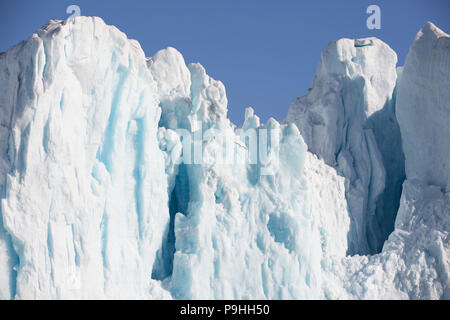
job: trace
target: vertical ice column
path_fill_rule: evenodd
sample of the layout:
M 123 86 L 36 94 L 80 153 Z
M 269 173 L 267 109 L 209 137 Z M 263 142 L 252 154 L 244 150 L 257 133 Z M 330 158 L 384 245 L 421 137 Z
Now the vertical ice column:
M 346 194 L 352 221 L 352 225 L 349 237 L 350 243 L 349 254 L 374 252 L 378 250 L 379 244 L 368 239 L 381 238 L 387 235 L 380 236 L 379 228 L 372 217 L 381 213 L 376 209 L 385 186 L 385 170 L 389 163 L 377 144 L 378 140 L 377 132 L 367 120 L 390 105 L 396 81 L 396 66 L 397 58 L 395 52 L 383 42 L 375 38 L 354 40 L 342 39 L 331 43 L 322 51 L 322 56 L 312 88 L 307 95 L 294 101 L 288 113 L 286 121 L 296 123 L 308 146 L 309 150 L 337 169 L 339 173 L 347 179 L 347 189 Z M 380 148 L 383 152 L 387 148 Z
M 403 140 L 403 145 L 406 161 L 406 173 L 407 179 L 418 179 L 428 184 L 439 186 L 444 190 L 449 191 L 450 181 L 450 78 L 450 36 L 435 26 L 431 22 L 427 22 L 418 34 L 408 54 L 399 85 L 397 99 L 397 116 Z

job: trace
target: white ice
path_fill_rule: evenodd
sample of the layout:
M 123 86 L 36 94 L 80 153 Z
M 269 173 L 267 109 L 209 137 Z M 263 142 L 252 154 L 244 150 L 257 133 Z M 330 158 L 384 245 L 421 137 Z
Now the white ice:
M 427 23 L 414 42 L 402 73 L 396 66 L 396 55 L 385 43 L 374 38 L 356 40 L 342 39 L 332 43 L 324 50 L 318 72 L 308 96 L 295 100 L 283 124 L 271 119 L 264 125 L 249 107 L 241 129 L 227 119 L 228 104 L 224 84 L 210 77 L 199 63 L 186 64 L 180 52 L 169 47 L 146 59 L 139 43 L 96 17 L 78 17 L 73 21 L 52 21 L 28 39 L 0 55 L 0 184 L 1 196 L 0 245 L 0 299 L 132 298 L 141 299 L 300 299 L 449 298 L 449 264 L 450 196 L 448 192 L 449 167 L 449 58 L 448 35 Z M 246 164 L 251 148 L 244 134 L 253 130 L 269 134 L 269 150 L 264 163 Z M 198 165 L 186 162 L 191 151 L 185 138 L 207 132 L 216 133 L 198 145 L 205 161 Z M 225 141 L 232 143 L 236 162 L 221 164 Z

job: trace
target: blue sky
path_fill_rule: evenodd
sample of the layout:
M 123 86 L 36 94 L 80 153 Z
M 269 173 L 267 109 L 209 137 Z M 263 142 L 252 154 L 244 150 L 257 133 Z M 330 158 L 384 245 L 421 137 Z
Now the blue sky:
M 200 62 L 212 77 L 221 81 L 226 85 L 229 104 L 229 116 L 234 123 L 241 125 L 245 107 L 252 106 L 264 122 L 271 116 L 279 120 L 285 116 L 292 99 L 305 94 L 315 74 L 321 51 L 329 42 L 344 37 L 353 38 L 375 36 L 389 44 L 399 55 L 399 65 L 403 64 L 409 48 L 417 32 L 428 19 L 445 31 L 450 33 L 450 0 L 395 1 L 333 0 L 298 1 L 232 0 L 137 0 L 115 1 L 110 0 L 68 1 L 61 0 L 49 1 L 0 0 L 0 51 L 4 51 L 21 40 L 28 38 L 32 33 L 50 19 L 67 19 L 66 8 L 71 4 L 79 5 L 82 15 L 102 17 L 108 23 L 116 26 L 132 38 L 139 40 L 147 56 L 151 56 L 160 49 L 170 46 L 177 48 L 185 57 L 186 62 Z M 366 9 L 372 3 L 381 7 L 381 30 L 369 30 L 366 26 Z

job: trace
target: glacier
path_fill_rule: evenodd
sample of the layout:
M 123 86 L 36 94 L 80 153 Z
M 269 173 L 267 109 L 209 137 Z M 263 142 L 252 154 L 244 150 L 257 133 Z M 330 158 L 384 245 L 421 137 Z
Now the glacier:
M 0 299 L 450 299 L 449 278 L 450 232 L 450 142 L 449 138 L 450 36 L 429 22 L 419 31 L 403 67 L 397 67 L 397 55 L 387 44 L 376 38 L 336 40 L 324 49 L 312 87 L 305 96 L 294 100 L 284 120 L 271 119 L 262 124 L 252 108 L 247 108 L 242 126 L 234 125 L 227 117 L 228 103 L 224 84 L 210 77 L 201 63 L 186 64 L 180 52 L 170 46 L 147 59 L 139 43 L 97 17 L 78 17 L 65 21 L 52 20 L 26 40 L 0 54 L 0 178 L 1 201 L 0 238 Z
M 404 179 L 404 168 L 400 165 L 405 162 L 401 146 L 400 134 L 394 112 L 397 56 L 393 50 L 380 40 L 375 38 L 365 39 L 341 39 L 331 43 L 322 51 L 322 58 L 312 87 L 306 96 L 296 99 L 289 110 L 285 121 L 297 125 L 306 141 L 309 150 L 320 157 L 347 179 L 346 193 L 352 224 L 351 238 L 349 240 L 349 254 L 367 254 L 379 252 L 388 235 L 393 229 L 393 223 L 399 204 L 389 196 L 396 194 L 400 197 L 402 183 Z

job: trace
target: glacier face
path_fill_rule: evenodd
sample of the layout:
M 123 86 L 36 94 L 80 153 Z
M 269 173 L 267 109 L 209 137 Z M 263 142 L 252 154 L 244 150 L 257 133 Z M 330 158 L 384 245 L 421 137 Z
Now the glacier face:
M 408 177 L 415 178 L 440 187 L 445 191 L 449 191 L 450 185 L 450 172 L 449 168 L 450 150 L 449 146 L 450 128 L 448 120 L 450 116 L 450 76 L 450 49 L 450 37 L 431 23 L 426 23 L 416 37 L 408 55 L 402 73 L 402 79 L 398 88 L 398 99 L 397 116 L 402 132 L 404 149 L 406 157 L 406 172 Z M 417 150 L 422 145 L 423 149 Z
M 336 168 L 339 174 L 347 178 L 346 196 L 352 221 L 352 229 L 350 241 L 349 254 L 365 254 L 379 252 L 384 241 L 392 230 L 398 203 L 388 198 L 384 201 L 383 190 L 390 188 L 388 195 L 395 193 L 400 197 L 403 169 L 397 165 L 404 162 L 402 151 L 398 146 L 400 135 L 393 108 L 393 95 L 397 77 L 396 69 L 397 57 L 394 51 L 377 38 L 356 39 L 343 39 L 330 43 L 324 50 L 312 87 L 306 96 L 299 98 L 292 104 L 285 121 L 295 123 L 305 138 L 309 150 L 323 159 L 327 164 Z M 386 225 L 390 221 L 392 226 Z
M 162 114 L 160 122 L 162 135 L 175 136 L 175 142 L 169 142 L 169 153 L 181 149 L 175 145 L 182 144 L 174 132 L 179 128 L 193 132 L 200 130 L 214 130 L 218 134 L 202 143 L 203 165 L 174 164 L 171 157 L 169 168 L 166 172 L 171 182 L 169 186 L 171 218 L 171 245 L 161 249 L 159 266 L 153 275 L 159 280 L 171 274 L 170 281 L 167 286 L 174 298 L 188 299 L 231 298 L 312 298 L 321 296 L 321 283 L 320 264 L 325 254 L 345 256 L 349 223 L 344 195 L 344 180 L 315 157 L 307 152 L 305 143 L 294 125 L 281 125 L 272 119 L 262 126 L 252 109 L 248 109 L 241 133 L 226 117 L 226 101 L 225 90 L 222 84 L 206 75 L 204 68 L 198 64 L 185 65 L 181 55 L 171 47 L 159 52 L 148 61 L 149 68 L 156 79 L 166 79 L 159 92 Z M 270 140 L 272 148 L 278 145 L 279 168 L 270 175 L 264 174 L 264 170 L 269 168 L 237 161 L 230 165 L 219 162 L 224 141 L 220 137 L 227 137 L 236 147 L 235 156 L 243 159 L 248 152 L 244 134 L 259 128 L 274 132 Z M 184 155 L 190 147 L 189 144 L 182 147 Z M 321 201 L 317 201 L 317 194 L 322 194 Z
M 128 40 L 125 35 L 113 27 L 106 27 L 102 20 L 84 18 L 72 25 L 52 22 L 31 37 L 2 56 L 1 103 L 3 109 L 2 122 L 10 130 L 3 130 L 1 140 L 6 142 L 2 159 L 5 163 L 2 208 L 3 224 L 12 239 L 18 259 L 15 293 L 16 298 L 59 298 L 142 297 L 149 294 L 149 274 L 169 220 L 168 197 L 164 189 L 168 182 L 163 174 L 165 167 L 164 157 L 157 139 L 157 125 L 160 114 L 156 93 L 156 85 L 146 66 L 145 57 L 137 42 Z
M 30 299 L 69 298 L 220 299 L 300 299 L 449 298 L 449 235 L 450 200 L 448 190 L 448 105 L 449 59 L 448 36 L 428 22 L 415 40 L 403 71 L 396 69 L 396 53 L 379 39 L 339 40 L 325 48 L 311 91 L 294 102 L 282 124 L 272 119 L 263 125 L 250 107 L 246 111 L 244 123 L 240 129 L 227 119 L 227 99 L 224 84 L 209 77 L 201 64 L 186 64 L 180 52 L 168 47 L 147 59 L 138 43 L 98 18 L 78 17 L 69 22 L 52 21 L 28 39 L 0 55 L 0 140 L 1 146 L 0 299 Z M 417 156 L 417 142 L 433 145 L 427 154 Z M 256 153 L 258 162 L 247 161 Z M 417 123 L 427 113 L 426 122 Z

